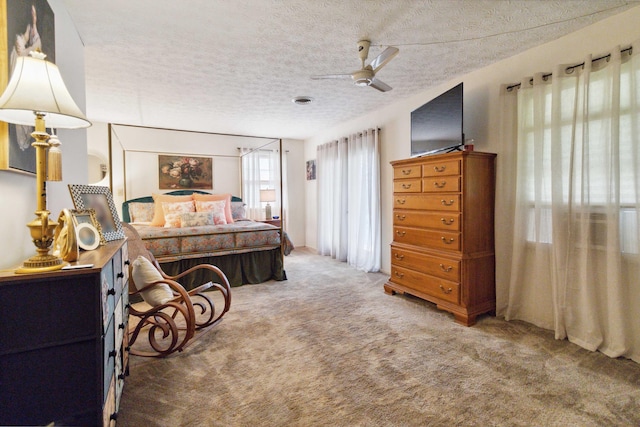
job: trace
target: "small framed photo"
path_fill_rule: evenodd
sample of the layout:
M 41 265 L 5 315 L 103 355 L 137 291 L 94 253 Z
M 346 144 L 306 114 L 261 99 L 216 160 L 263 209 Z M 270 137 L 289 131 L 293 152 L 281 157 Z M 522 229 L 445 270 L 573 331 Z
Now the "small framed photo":
M 106 240 L 102 232 L 102 228 L 96 217 L 95 209 L 89 208 L 90 209 L 76 210 L 70 210 L 71 215 L 73 219 L 76 230 L 82 224 L 89 224 L 96 229 L 98 236 L 98 242 L 100 246 L 106 244 Z
M 100 226 L 105 241 L 110 241 L 124 239 L 125 235 L 116 209 L 112 194 L 109 188 L 104 186 L 80 185 L 69 184 L 68 185 L 75 208 L 79 210 L 94 209 L 97 222 Z

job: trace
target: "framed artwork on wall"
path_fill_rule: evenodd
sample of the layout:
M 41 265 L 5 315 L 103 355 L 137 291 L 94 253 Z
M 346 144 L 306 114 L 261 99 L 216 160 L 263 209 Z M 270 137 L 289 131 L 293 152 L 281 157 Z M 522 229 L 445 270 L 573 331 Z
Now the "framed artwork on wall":
M 306 162 L 306 179 L 309 180 L 315 180 L 316 178 L 316 166 L 315 159 Z
M 124 232 L 115 206 L 112 194 L 108 187 L 102 186 L 80 185 L 69 184 L 69 188 L 74 205 L 77 210 L 82 210 L 93 209 L 95 212 L 95 216 L 100 227 L 105 241 L 119 240 L 125 238 Z
M 213 159 L 210 157 L 203 157 L 172 155 L 158 155 L 158 175 L 159 189 L 203 189 L 201 190 L 213 189 Z
M 17 57 L 26 56 L 33 50 L 39 50 L 46 55 L 48 61 L 55 63 L 55 48 L 54 13 L 46 0 L 19 1 L 5 0 L 0 0 L 0 28 L 7 30 L 0 35 L 0 93 L 7 85 Z M 0 121 L 0 169 L 19 171 L 34 174 L 36 169 L 35 150 L 31 147 L 33 127 L 6 123 Z

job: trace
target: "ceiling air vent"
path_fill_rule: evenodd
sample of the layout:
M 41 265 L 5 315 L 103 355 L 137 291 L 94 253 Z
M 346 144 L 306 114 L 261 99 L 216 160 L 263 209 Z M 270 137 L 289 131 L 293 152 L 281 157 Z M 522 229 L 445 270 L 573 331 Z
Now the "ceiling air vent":
M 304 96 L 300 96 L 292 99 L 292 102 L 298 105 L 307 105 L 313 102 L 314 99 L 312 97 Z

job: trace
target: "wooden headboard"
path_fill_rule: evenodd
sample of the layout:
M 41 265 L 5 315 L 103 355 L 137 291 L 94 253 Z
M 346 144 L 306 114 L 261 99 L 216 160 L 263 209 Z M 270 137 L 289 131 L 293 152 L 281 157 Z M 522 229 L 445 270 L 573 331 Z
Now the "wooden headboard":
M 131 222 L 129 211 L 129 203 L 153 203 L 153 196 L 145 196 L 137 198 L 128 200 L 122 203 L 122 220 L 127 223 Z M 198 190 L 175 190 L 162 194 L 173 195 L 190 195 L 194 193 L 203 194 L 212 194 L 210 193 Z M 231 202 L 240 202 L 243 200 L 240 198 L 232 195 Z

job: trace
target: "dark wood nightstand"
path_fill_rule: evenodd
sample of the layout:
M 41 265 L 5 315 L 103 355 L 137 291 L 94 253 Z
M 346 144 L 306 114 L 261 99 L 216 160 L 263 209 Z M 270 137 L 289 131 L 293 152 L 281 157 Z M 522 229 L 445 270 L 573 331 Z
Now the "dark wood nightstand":
M 258 220 L 258 222 L 268 223 L 277 227 L 281 227 L 281 219 L 272 219 L 270 220 Z

